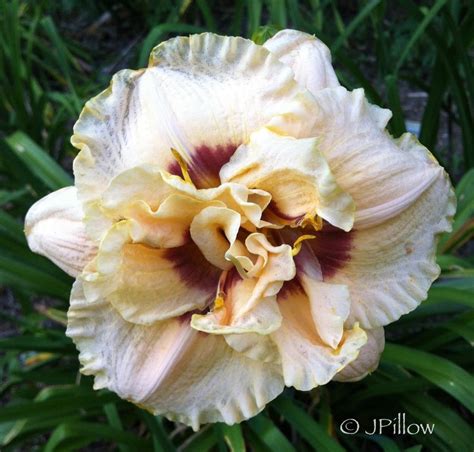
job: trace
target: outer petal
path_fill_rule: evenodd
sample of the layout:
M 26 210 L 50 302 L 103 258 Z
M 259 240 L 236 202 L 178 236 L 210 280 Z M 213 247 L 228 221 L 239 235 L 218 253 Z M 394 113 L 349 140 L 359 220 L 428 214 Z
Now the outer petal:
M 191 243 L 180 247 L 168 249 L 157 249 L 137 243 L 133 243 L 134 227 L 138 226 L 131 220 L 120 222 L 113 226 L 101 243 L 97 257 L 86 269 L 81 277 L 87 298 L 92 302 L 99 299 L 104 299 L 111 303 L 127 321 L 147 325 L 157 321 L 175 317 L 195 309 L 203 309 L 214 300 L 220 272 L 205 260 L 195 245 Z
M 385 342 L 383 327 L 371 330 L 366 330 L 368 341 L 361 349 L 357 358 L 342 370 L 342 371 L 335 375 L 334 380 L 338 381 L 349 382 L 359 381 L 377 368 L 380 360 L 380 356 L 384 348 Z
M 316 214 L 336 226 L 347 231 L 351 229 L 353 222 L 354 205 L 351 197 L 338 186 L 325 159 L 318 149 L 318 140 L 314 138 L 298 139 L 277 134 L 264 127 L 251 135 L 249 143 L 239 147 L 229 163 L 223 166 L 220 173 L 221 181 L 235 182 L 262 189 L 272 195 L 272 209 L 276 216 L 288 223 L 297 224 L 306 216 L 313 218 Z
M 123 320 L 109 304 L 101 300 L 90 303 L 84 299 L 80 283 L 76 283 L 73 289 L 68 317 L 68 336 L 73 339 L 80 352 L 79 358 L 83 366 L 82 372 L 87 375 L 95 375 L 95 389 L 108 388 L 120 396 L 148 409 L 155 414 L 162 414 L 171 419 L 190 425 L 196 430 L 201 423 L 224 421 L 229 424 L 241 421 L 255 415 L 283 390 L 283 382 L 277 366 L 252 360 L 232 350 L 221 336 L 205 335 L 190 328 L 185 318 L 159 322 L 149 326 L 134 325 Z
M 343 87 L 316 92 L 315 97 L 320 107 L 314 118 L 315 122 L 314 135 L 319 137 L 319 148 L 326 158 L 339 185 L 352 196 L 357 207 L 354 228 L 363 229 L 380 224 L 398 215 L 409 207 L 432 185 L 437 181 L 444 178 L 444 172 L 434 159 L 428 156 L 428 152 L 414 143 L 409 146 L 410 138 L 407 134 L 400 144 L 395 142 L 384 129 L 385 112 L 377 112 L 367 104 L 362 89 L 349 92 Z
M 439 268 L 435 262 L 436 240 L 437 235 L 451 228 L 451 219 L 455 210 L 455 198 L 447 175 L 437 164 L 427 150 L 408 135 L 404 135 L 398 142 L 401 152 L 405 152 L 405 159 L 409 161 L 417 161 L 419 166 L 429 168 L 425 171 L 435 173 L 428 187 L 420 193 L 397 215 L 371 228 L 356 230 L 351 233 L 349 256 L 342 270 L 327 276 L 326 280 L 335 283 L 346 284 L 349 288 L 352 300 L 349 324 L 359 321 L 364 328 L 374 328 L 388 324 L 416 308 L 419 303 L 426 298 L 429 287 L 439 274 Z M 419 182 L 407 181 L 415 187 L 427 185 L 421 173 Z M 410 186 L 405 187 L 411 193 Z
M 309 301 L 303 291 L 297 288 L 296 290 L 286 290 L 278 296 L 278 300 L 283 319 L 282 326 L 271 335 L 280 352 L 285 385 L 294 387 L 299 390 L 310 390 L 316 386 L 325 384 L 332 379 L 334 375 L 356 358 L 361 348 L 365 343 L 367 339 L 365 332 L 356 325 L 353 329 L 345 331 L 341 341 L 335 350 L 325 344 L 318 335 L 312 317 Z
M 77 199 L 77 192 L 75 187 L 66 187 L 50 194 L 35 203 L 29 210 L 25 219 L 25 231 L 30 249 L 35 252 L 47 257 L 68 274 L 74 277 L 78 275 L 89 261 L 93 258 L 97 251 L 96 246 L 87 236 L 82 220 L 83 212 L 80 204 Z
M 279 126 L 286 124 L 296 133 L 307 115 L 308 103 L 313 107 L 314 103 L 309 94 L 294 81 L 292 72 L 262 47 L 242 38 L 226 37 L 206 33 L 187 38 L 178 37 L 161 44 L 152 51 L 149 68 L 138 71 L 122 71 L 115 75 L 109 88 L 87 103 L 74 129 L 72 144 L 81 150 L 74 163 L 76 182 L 81 200 L 88 202 L 98 198 L 113 177 L 127 169 L 140 164 L 151 164 L 181 175 L 180 168 L 173 159 L 170 149 L 175 148 L 187 161 L 191 178 L 198 187 L 217 185 L 219 168 L 227 161 L 240 144 L 247 141 L 251 132 L 280 117 L 286 118 Z
M 331 63 L 331 57 L 329 49 L 322 41 L 311 35 L 295 30 L 286 29 L 279 32 L 263 45 L 282 62 L 289 66 L 293 71 L 298 82 L 313 93 L 325 88 L 330 88 L 340 86 Z

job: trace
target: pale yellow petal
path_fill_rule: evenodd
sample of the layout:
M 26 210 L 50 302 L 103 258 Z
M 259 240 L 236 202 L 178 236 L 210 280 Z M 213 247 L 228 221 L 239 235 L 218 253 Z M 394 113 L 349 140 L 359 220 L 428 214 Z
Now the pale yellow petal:
M 324 343 L 335 349 L 341 340 L 344 332 L 344 324 L 349 315 L 351 303 L 350 294 L 347 286 L 324 282 L 324 278 L 320 262 L 311 246 L 312 240 L 308 240 L 303 243 L 300 251 L 295 258 L 295 262 L 297 267 L 297 280 L 309 301 L 312 316 L 315 327 L 318 334 Z M 322 233 L 318 232 L 315 239 L 324 241 L 324 237 Z M 297 234 L 294 233 L 287 233 L 290 239 Z
M 222 183 L 218 187 L 202 189 L 196 189 L 195 187 L 185 183 L 178 177 L 167 175 L 163 175 L 165 181 L 177 191 L 182 192 L 199 200 L 205 202 L 219 202 L 238 213 L 242 216 L 242 226 L 252 231 L 257 227 L 262 227 L 267 224 L 261 221 L 262 213 L 269 204 L 271 200 L 271 195 L 262 190 L 247 187 L 243 185 L 235 183 Z
M 319 385 L 323 385 L 330 381 L 336 373 L 340 371 L 357 357 L 360 349 L 365 344 L 367 337 L 364 331 L 356 325 L 351 329 L 345 331 L 336 350 L 325 344 L 317 333 L 313 319 L 308 298 L 300 288 L 293 290 L 286 290 L 278 296 L 278 300 L 283 319 L 281 327 L 270 335 L 279 349 L 283 370 L 283 374 L 286 386 L 293 386 L 299 390 L 309 390 Z
M 266 191 L 272 195 L 272 202 L 270 209 L 282 223 L 297 224 L 307 217 L 313 218 L 317 215 L 335 226 L 347 231 L 352 228 L 354 216 L 354 205 L 350 196 L 342 190 L 336 182 L 324 157 L 319 150 L 318 139 L 314 138 L 298 139 L 277 134 L 266 128 L 252 134 L 249 143 L 239 147 L 229 163 L 223 166 L 220 173 L 222 181 L 235 182 Z
M 247 254 L 245 257 L 250 265 L 247 269 L 242 268 L 240 275 L 236 268 L 222 275 L 218 292 L 218 298 L 212 311 L 204 315 L 193 315 L 192 326 L 197 329 L 206 332 L 216 334 L 251 333 L 268 334 L 280 327 L 281 317 L 276 300 L 276 296 L 285 281 L 293 279 L 295 275 L 295 266 L 291 252 L 291 248 L 287 245 L 273 246 L 262 233 L 253 233 L 248 236 L 245 242 Z M 226 257 L 239 264 L 241 256 L 232 256 L 228 253 Z
M 126 220 L 118 223 L 112 227 L 101 243 L 97 257 L 86 269 L 81 277 L 88 300 L 92 301 L 104 298 L 114 306 L 127 321 L 142 324 L 150 324 L 154 322 L 178 316 L 195 309 L 203 309 L 213 301 L 217 288 L 220 272 L 205 260 L 201 253 L 193 243 L 170 249 L 159 249 L 134 242 L 133 238 L 140 226 L 132 220 Z
M 328 47 L 320 40 L 312 35 L 295 30 L 286 29 L 279 32 L 274 36 L 265 42 L 264 47 L 266 48 L 282 62 L 290 67 L 295 75 L 295 79 L 303 86 L 313 93 L 322 89 L 340 86 L 331 63 L 331 56 Z
M 237 352 L 241 353 L 247 357 L 260 362 L 268 363 L 281 364 L 280 354 L 276 345 L 269 335 L 265 335 L 258 333 L 248 332 L 250 333 L 228 334 L 224 335 L 224 338 L 227 344 Z
M 205 208 L 198 214 L 194 218 L 191 224 L 190 231 L 191 238 L 199 248 L 206 259 L 215 266 L 223 270 L 227 270 L 232 267 L 232 263 L 225 259 L 225 255 L 236 239 L 241 223 L 241 216 L 236 212 L 230 209 L 223 207 L 215 207 L 211 206 Z
M 344 323 L 349 315 L 351 303 L 348 287 L 344 285 L 330 284 L 316 280 L 299 271 L 298 278 L 309 300 L 313 320 L 318 334 L 324 343 L 335 349 L 340 342 L 344 333 Z
M 31 250 L 48 258 L 70 275 L 74 277 L 81 273 L 86 264 L 93 259 L 97 251 L 95 243 L 87 236 L 85 228 L 82 222 L 83 216 L 83 211 L 77 197 L 76 187 L 66 187 L 50 194 L 36 202 L 29 210 L 25 219 L 25 233 Z
M 85 300 L 80 283 L 76 283 L 73 290 L 68 318 L 67 335 L 72 338 L 80 352 L 79 358 L 82 364 L 82 373 L 95 376 L 94 389 L 107 388 L 157 415 L 164 415 L 169 419 L 185 423 L 197 430 L 200 424 L 211 422 L 224 422 L 231 424 L 250 418 L 259 412 L 284 389 L 278 366 L 248 358 L 229 347 L 222 336 L 207 335 L 190 328 L 186 318 L 158 322 L 148 326 L 138 325 L 126 322 L 110 305 L 102 300 L 91 302 Z
M 207 189 L 198 189 L 181 178 L 151 166 L 138 166 L 123 172 L 113 179 L 98 201 L 87 203 L 85 220 L 88 233 L 100 242 L 112 224 L 123 219 L 134 219 L 141 225 L 142 238 L 134 237 L 135 241 L 140 241 L 159 248 L 180 246 L 187 240 L 192 220 L 204 209 L 211 206 L 232 209 L 236 215 L 241 215 L 241 226 L 251 230 L 265 225 L 261 219 L 262 213 L 272 198 L 268 193 L 236 184 L 227 183 L 215 188 Z
M 370 373 L 374 371 L 378 366 L 381 354 L 384 348 L 385 342 L 384 332 L 383 328 L 378 328 L 371 330 L 366 330 L 367 338 L 367 342 L 360 350 L 358 357 L 334 377 L 334 381 L 352 382 L 359 381 Z
M 257 280 L 249 278 L 242 279 L 234 268 L 225 275 L 219 288 L 218 295 L 222 300 L 217 300 L 213 310 L 204 315 L 194 314 L 192 318 L 191 326 L 196 329 L 207 333 L 218 334 L 249 333 L 268 334 L 279 328 L 281 324 L 281 315 L 274 295 L 266 296 L 256 289 Z M 249 300 L 253 307 L 248 308 Z

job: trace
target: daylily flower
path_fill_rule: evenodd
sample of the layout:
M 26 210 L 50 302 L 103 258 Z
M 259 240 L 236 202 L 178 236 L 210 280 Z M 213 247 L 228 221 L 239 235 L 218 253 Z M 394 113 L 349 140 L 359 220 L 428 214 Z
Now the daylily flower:
M 327 47 L 313 36 L 285 29 L 261 46 L 241 38 L 204 34 L 167 40 L 152 51 L 148 68 L 136 71 L 124 70 L 115 75 L 109 88 L 88 102 L 75 126 L 72 144 L 80 150 L 74 164 L 75 186 L 59 190 L 38 201 L 26 215 L 26 232 L 31 250 L 43 254 L 76 279 L 71 294 L 67 333 L 79 348 L 83 374 L 95 376 L 95 388 L 106 388 L 153 412 L 198 428 L 201 423 L 221 421 L 232 424 L 257 414 L 288 385 L 305 391 L 333 380 L 358 380 L 376 367 L 384 342 L 383 327 L 417 307 L 440 272 L 435 262 L 436 235 L 448 230 L 456 206 L 448 177 L 430 153 L 409 133 L 395 140 L 384 129 L 392 113 L 366 102 L 363 90 L 348 91 L 337 82 Z

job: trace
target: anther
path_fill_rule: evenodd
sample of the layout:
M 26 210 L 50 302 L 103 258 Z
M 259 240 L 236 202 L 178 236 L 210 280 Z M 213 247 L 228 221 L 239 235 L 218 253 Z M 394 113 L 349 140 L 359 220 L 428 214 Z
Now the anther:
M 313 239 L 317 237 L 313 235 L 308 234 L 306 235 L 302 235 L 298 237 L 294 243 L 292 250 L 292 256 L 296 256 L 301 250 L 302 244 L 303 241 Z
M 190 176 L 189 173 L 187 164 L 181 154 L 174 148 L 170 148 L 170 150 L 173 156 L 179 165 L 182 173 L 183 179 L 188 183 L 192 185 L 194 185 Z
M 312 226 L 315 231 L 318 231 L 322 229 L 323 225 L 323 221 L 321 217 L 320 217 L 316 214 L 312 215 L 310 214 L 306 214 L 303 219 L 299 222 L 297 226 L 300 227 Z
M 219 292 L 216 297 L 214 301 L 213 311 L 221 308 L 224 307 L 225 303 L 225 295 L 223 292 Z

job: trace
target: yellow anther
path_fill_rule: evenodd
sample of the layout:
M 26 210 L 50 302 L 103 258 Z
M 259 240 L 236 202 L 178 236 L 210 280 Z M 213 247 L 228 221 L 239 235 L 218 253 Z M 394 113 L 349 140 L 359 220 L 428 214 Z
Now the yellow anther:
M 296 256 L 300 251 L 302 246 L 302 242 L 306 240 L 308 240 L 316 238 L 316 236 L 308 234 L 306 235 L 302 235 L 295 240 L 292 251 L 292 256 Z
M 175 159 L 178 163 L 180 167 L 183 177 L 184 180 L 188 183 L 192 185 L 194 185 L 188 171 L 188 167 L 187 164 L 181 154 L 174 148 L 170 148 L 172 154 Z
M 216 297 L 214 301 L 213 311 L 221 308 L 224 307 L 225 303 L 225 295 L 223 292 L 219 292 Z
M 308 214 L 306 214 L 302 220 L 298 223 L 298 226 L 301 227 L 312 226 L 315 231 L 317 231 L 321 230 L 323 226 L 323 222 L 322 218 L 315 214 L 314 215 Z

